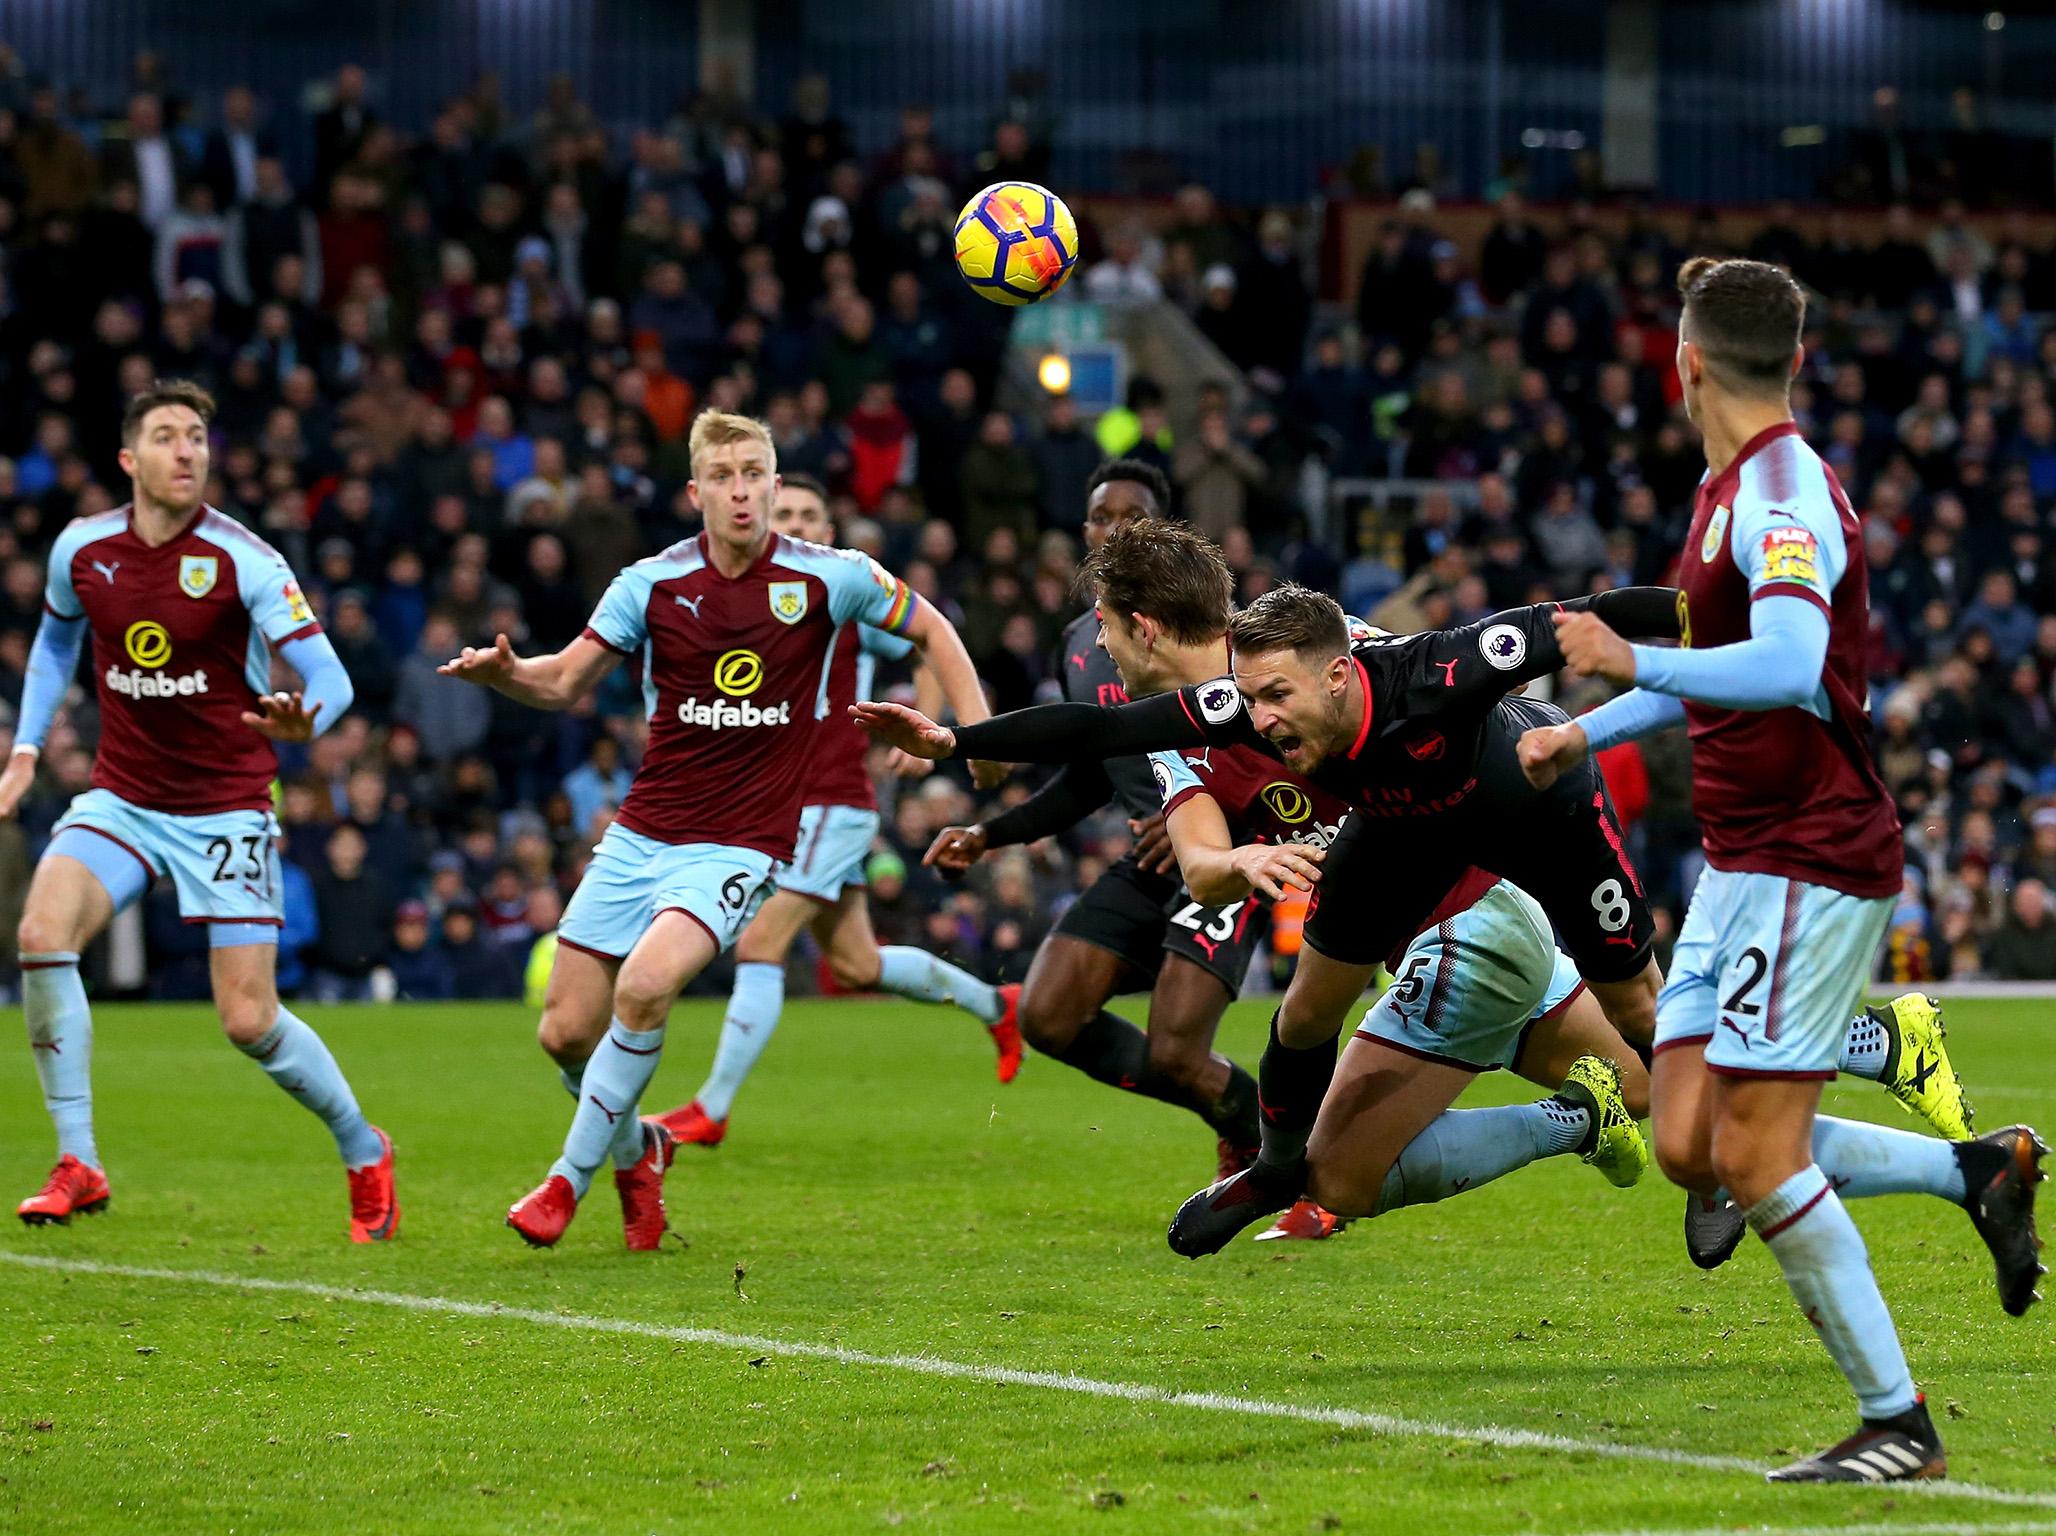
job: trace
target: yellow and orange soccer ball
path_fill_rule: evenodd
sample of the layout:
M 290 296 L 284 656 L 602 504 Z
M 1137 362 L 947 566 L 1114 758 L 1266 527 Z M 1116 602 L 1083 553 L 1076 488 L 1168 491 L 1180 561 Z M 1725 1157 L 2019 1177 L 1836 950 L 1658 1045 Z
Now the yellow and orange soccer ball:
M 1000 182 L 982 189 L 966 203 L 955 225 L 955 260 L 960 271 L 975 293 L 1007 307 L 1034 303 L 1057 291 L 1067 281 L 1078 259 L 1079 241 L 1075 219 L 1063 201 L 1045 187 L 1025 182 Z

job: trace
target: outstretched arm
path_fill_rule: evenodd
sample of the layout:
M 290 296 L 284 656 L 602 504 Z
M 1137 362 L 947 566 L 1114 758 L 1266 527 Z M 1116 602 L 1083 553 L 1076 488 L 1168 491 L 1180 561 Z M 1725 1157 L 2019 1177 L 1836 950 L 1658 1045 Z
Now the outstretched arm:
M 1579 675 L 1598 675 L 1637 689 L 1732 709 L 1763 710 L 1806 705 L 1819 689 L 1830 637 L 1829 618 L 1810 598 L 1776 595 L 1757 598 L 1750 606 L 1750 639 L 1703 649 L 1669 649 L 1630 644 L 1593 618 L 1568 617 L 1559 624 L 1559 634 L 1570 670 Z
M 956 728 L 943 727 L 905 706 L 878 702 L 856 704 L 851 711 L 861 725 L 879 739 L 914 755 L 934 759 L 967 756 L 996 761 L 1065 763 L 1081 759 L 1102 759 L 1153 750 L 1206 745 L 1210 736 L 1186 706 L 1182 690 L 1112 707 L 1067 703 L 1036 706 Z
M 625 655 L 587 632 L 553 654 L 529 658 L 516 657 L 504 632 L 489 649 L 466 646 L 459 656 L 437 668 L 439 673 L 484 686 L 531 707 L 562 711 L 590 691 Z
M 86 628 L 83 615 L 67 618 L 46 608 L 28 658 L 22 699 L 16 725 L 13 750 L 4 772 L 0 772 L 0 817 L 11 815 L 32 783 L 41 748 L 74 675 Z

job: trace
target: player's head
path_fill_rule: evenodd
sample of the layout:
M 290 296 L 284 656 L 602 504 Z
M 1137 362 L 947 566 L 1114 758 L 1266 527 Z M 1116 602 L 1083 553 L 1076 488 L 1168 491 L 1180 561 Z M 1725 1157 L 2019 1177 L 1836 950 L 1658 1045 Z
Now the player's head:
M 133 481 L 135 501 L 177 515 L 190 513 L 202 504 L 209 471 L 208 426 L 215 412 L 214 398 L 196 382 L 175 379 L 154 381 L 130 400 L 121 425 L 120 465 Z
M 1120 671 L 1129 693 L 1138 697 L 1163 691 L 1183 681 L 1173 660 L 1178 647 L 1215 645 L 1228 627 L 1233 579 L 1217 546 L 1184 524 L 1132 517 L 1113 528 L 1085 560 L 1080 573 L 1092 590 L 1101 622 L 1100 641 Z
M 772 504 L 778 488 L 775 448 L 766 425 L 754 418 L 710 409 L 696 416 L 688 439 L 692 478 L 688 485 L 689 500 L 702 517 L 709 538 L 741 553 L 756 548 L 768 537 Z
M 1699 421 L 1705 392 L 1710 389 L 1723 396 L 1775 404 L 1784 403 L 1800 360 L 1806 298 L 1796 282 L 1784 270 L 1761 261 L 1696 257 L 1683 264 L 1677 282 L 1684 305 L 1680 324 L 1677 368 L 1688 413 Z
M 834 545 L 837 531 L 829 512 L 826 488 L 817 478 L 802 472 L 781 475 L 769 523 L 776 533 L 824 545 Z
M 1097 549 L 1115 527 L 1139 518 L 1162 518 L 1171 508 L 1171 494 L 1168 480 L 1159 469 L 1141 460 L 1118 458 L 1103 462 L 1088 479 L 1084 541 L 1089 551 Z
M 1289 582 L 1263 593 L 1233 617 L 1229 629 L 1236 685 L 1246 698 L 1254 728 L 1271 742 L 1289 766 L 1304 773 L 1349 745 L 1347 720 L 1351 663 L 1347 617 L 1329 596 Z

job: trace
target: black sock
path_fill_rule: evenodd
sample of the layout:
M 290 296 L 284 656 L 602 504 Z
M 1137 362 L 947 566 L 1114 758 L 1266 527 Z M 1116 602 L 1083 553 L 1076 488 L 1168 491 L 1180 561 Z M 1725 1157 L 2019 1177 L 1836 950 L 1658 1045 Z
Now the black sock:
M 1046 1053 L 1107 1085 L 1192 1111 L 1223 1136 L 1239 1137 L 1238 1146 L 1254 1145 L 1257 1134 L 1255 1083 L 1246 1072 L 1231 1066 L 1231 1081 L 1219 1101 L 1206 1101 L 1182 1083 L 1150 1066 L 1147 1034 L 1129 1022 L 1102 1009 L 1061 1051 Z
M 1261 1184 L 1295 1183 L 1303 1180 L 1306 1145 L 1336 1066 L 1336 1047 L 1332 1040 L 1307 1048 L 1292 1048 L 1280 1042 L 1274 1013 L 1269 1038 L 1258 1069 L 1262 1149 L 1251 1175 Z
M 1217 1134 L 1239 1148 L 1257 1146 L 1260 1140 L 1261 1122 L 1258 1110 L 1258 1086 L 1255 1079 L 1237 1064 L 1229 1062 L 1229 1082 L 1217 1100 L 1200 1112 Z

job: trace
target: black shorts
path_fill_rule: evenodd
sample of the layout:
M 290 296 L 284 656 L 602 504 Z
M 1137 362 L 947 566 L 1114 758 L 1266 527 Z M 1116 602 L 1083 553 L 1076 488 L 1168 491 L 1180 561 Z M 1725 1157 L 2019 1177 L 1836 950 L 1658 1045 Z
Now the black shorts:
M 1066 911 L 1053 932 L 1108 950 L 1154 983 L 1166 953 L 1178 955 L 1214 975 L 1232 995 L 1238 994 L 1254 949 L 1268 930 L 1268 906 L 1259 896 L 1218 908 L 1198 905 L 1175 878 L 1143 872 L 1131 855 L 1114 862 Z
M 1628 981 L 1642 972 L 1653 954 L 1653 919 L 1597 767 L 1589 758 L 1543 794 L 1507 792 L 1503 764 L 1481 764 L 1477 801 L 1455 811 L 1419 818 L 1375 818 L 1352 812 L 1329 853 L 1304 932 L 1304 942 L 1326 957 L 1350 965 L 1379 965 L 1423 930 L 1434 909 L 1467 868 L 1476 866 L 1508 880 L 1535 898 L 1551 918 L 1559 944 L 1588 982 Z M 1558 723 L 1566 717 L 1550 706 L 1519 700 L 1534 725 Z

